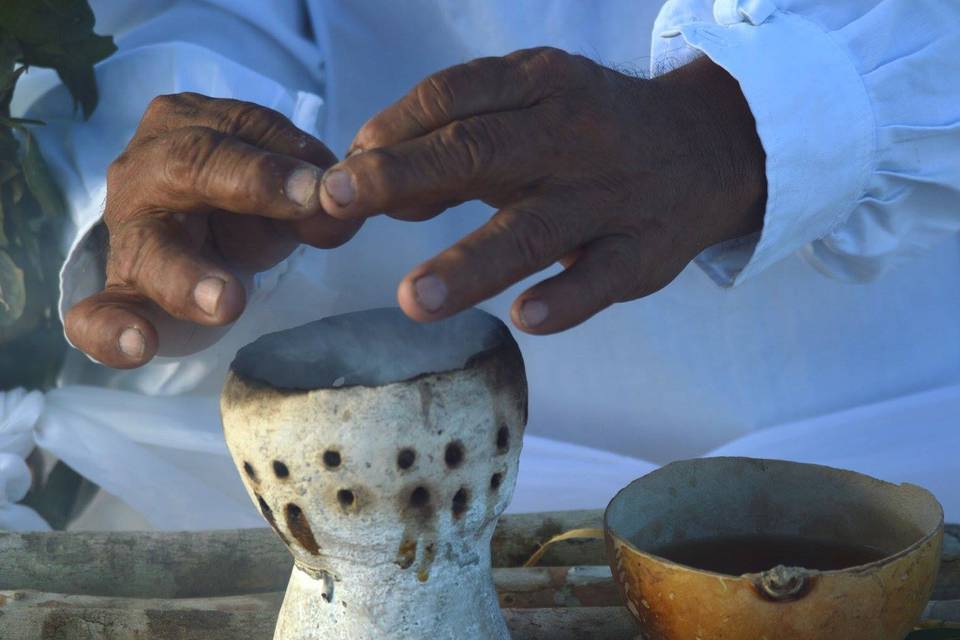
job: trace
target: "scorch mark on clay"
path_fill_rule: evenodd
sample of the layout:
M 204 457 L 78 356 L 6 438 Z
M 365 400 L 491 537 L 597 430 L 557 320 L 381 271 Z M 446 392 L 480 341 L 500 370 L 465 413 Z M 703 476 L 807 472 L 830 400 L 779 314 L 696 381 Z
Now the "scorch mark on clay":
M 311 528 L 301 508 L 297 504 L 289 503 L 286 507 L 285 511 L 287 527 L 290 532 L 305 550 L 314 555 L 319 555 L 319 546 L 316 541 Z
M 403 570 L 409 569 L 413 564 L 415 560 L 417 551 L 417 544 L 416 540 L 405 539 L 400 545 L 395 563 Z
M 428 582 L 430 571 L 436 555 L 436 547 L 434 543 L 430 543 L 425 546 L 420 568 L 416 576 L 420 582 Z
M 277 525 L 273 511 L 260 494 L 255 494 L 259 506 L 262 514 L 284 543 L 285 544 L 289 545 L 289 540 Z

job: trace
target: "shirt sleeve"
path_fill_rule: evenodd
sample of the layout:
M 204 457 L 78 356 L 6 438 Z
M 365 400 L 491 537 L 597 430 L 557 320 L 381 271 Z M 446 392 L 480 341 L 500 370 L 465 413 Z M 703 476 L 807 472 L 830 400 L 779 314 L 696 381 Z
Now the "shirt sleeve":
M 669 0 L 655 24 L 652 69 L 656 75 L 705 54 L 738 80 L 754 115 L 767 158 L 768 203 L 761 233 L 711 247 L 697 257 L 697 263 L 721 286 L 735 286 L 795 252 L 825 274 L 848 282 L 865 282 L 960 230 L 960 31 L 960 4 L 954 0 L 846 0 L 842 2 L 815 0 Z
M 141 21 L 118 37 L 119 52 L 95 68 L 101 103 L 90 119 L 83 122 L 75 112 L 68 91 L 49 69 L 31 70 L 18 86 L 13 111 L 48 123 L 34 131 L 45 157 L 65 196 L 71 225 L 64 233 L 63 246 L 66 256 L 60 279 L 60 317 L 75 303 L 101 289 L 104 283 L 107 236 L 101 221 L 106 194 L 107 166 L 125 149 L 150 101 L 158 95 L 191 91 L 215 97 L 240 99 L 270 107 L 286 115 L 299 127 L 316 135 L 323 115 L 322 82 L 319 50 L 305 43 L 298 49 L 290 43 L 289 25 L 271 24 L 253 26 L 242 13 L 206 6 L 202 3 L 180 3 L 177 10 L 163 10 L 149 19 Z M 220 338 L 225 329 L 200 327 L 172 320 L 156 327 L 161 334 L 161 355 L 181 356 L 199 352 Z M 260 276 L 246 283 L 251 290 L 276 279 Z M 98 3 L 109 18 L 118 18 L 109 11 L 122 6 L 102 0 Z M 278 65 L 287 67 L 286 73 L 272 73 Z M 250 57 L 251 43 L 256 44 L 256 59 Z M 287 41 L 271 47 L 270 42 L 283 38 Z M 193 29 L 198 22 L 208 25 L 203 29 Z M 220 25 L 219 29 L 207 28 L 214 22 Z M 314 91 L 297 90 L 298 85 Z

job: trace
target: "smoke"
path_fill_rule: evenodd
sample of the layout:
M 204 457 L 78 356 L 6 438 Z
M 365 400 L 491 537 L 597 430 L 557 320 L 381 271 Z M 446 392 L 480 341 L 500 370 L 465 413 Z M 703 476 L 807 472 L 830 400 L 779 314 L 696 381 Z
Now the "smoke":
M 377 386 L 405 380 L 424 374 L 462 369 L 472 356 L 501 345 L 510 332 L 498 318 L 477 309 L 468 310 L 445 320 L 432 323 L 419 323 L 410 319 L 397 308 L 379 308 L 329 317 L 291 329 L 266 335 L 240 350 L 231 366 L 239 375 L 259 381 L 275 388 L 294 389 L 316 389 L 358 385 Z

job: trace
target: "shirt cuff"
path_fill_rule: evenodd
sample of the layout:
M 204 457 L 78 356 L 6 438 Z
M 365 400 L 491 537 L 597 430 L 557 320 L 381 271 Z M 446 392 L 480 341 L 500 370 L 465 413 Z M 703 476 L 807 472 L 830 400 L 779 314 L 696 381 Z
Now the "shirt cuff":
M 690 47 L 703 53 L 738 80 L 756 121 L 758 133 L 766 153 L 768 197 L 763 229 L 759 234 L 710 247 L 695 260 L 721 287 L 735 286 L 826 235 L 845 220 L 856 205 L 867 184 L 875 154 L 875 128 L 873 111 L 865 86 L 847 50 L 820 26 L 795 14 L 777 10 L 769 0 L 742 2 L 718 0 L 715 6 L 716 23 L 694 22 L 663 31 L 662 37 L 682 37 Z

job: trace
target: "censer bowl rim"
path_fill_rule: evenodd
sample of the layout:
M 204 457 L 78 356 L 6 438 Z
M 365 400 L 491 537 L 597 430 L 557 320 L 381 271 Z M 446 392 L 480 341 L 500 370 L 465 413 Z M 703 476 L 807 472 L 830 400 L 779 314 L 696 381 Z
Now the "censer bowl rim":
M 376 388 L 469 369 L 487 358 L 498 357 L 505 351 L 519 356 L 519 349 L 507 326 L 499 318 L 479 309 L 469 309 L 446 319 L 430 323 L 421 323 L 411 320 L 397 307 L 383 307 L 330 316 L 299 326 L 265 335 L 239 350 L 230 367 L 230 378 L 236 378 L 250 386 L 290 392 L 326 391 L 360 387 Z

